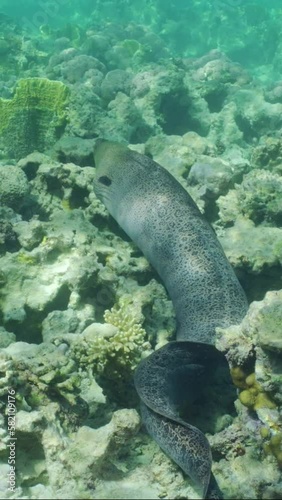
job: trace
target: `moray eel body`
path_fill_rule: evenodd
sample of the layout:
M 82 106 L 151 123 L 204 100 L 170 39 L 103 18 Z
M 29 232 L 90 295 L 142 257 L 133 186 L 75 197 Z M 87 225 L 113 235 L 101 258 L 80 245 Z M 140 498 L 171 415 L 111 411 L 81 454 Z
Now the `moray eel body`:
M 94 152 L 96 170 L 95 193 L 123 229 L 142 251 L 161 277 L 174 306 L 177 323 L 176 342 L 169 343 L 141 362 L 135 374 L 135 385 L 142 402 L 142 415 L 148 431 L 164 450 L 197 484 L 203 498 L 208 494 L 212 498 L 211 453 L 207 439 L 199 430 L 183 421 L 179 416 L 179 402 L 175 401 L 175 395 L 183 377 L 197 383 L 198 374 L 204 371 L 210 360 L 219 354 L 213 346 L 216 326 L 225 327 L 241 322 L 247 310 L 246 298 L 237 278 L 222 249 L 210 224 L 205 220 L 194 201 L 186 191 L 168 171 L 149 158 L 114 142 L 98 140 Z

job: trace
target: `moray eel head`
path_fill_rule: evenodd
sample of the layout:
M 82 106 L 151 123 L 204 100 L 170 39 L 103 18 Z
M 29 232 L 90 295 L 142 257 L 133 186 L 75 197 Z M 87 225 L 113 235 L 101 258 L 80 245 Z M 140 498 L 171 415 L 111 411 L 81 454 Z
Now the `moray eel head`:
M 98 139 L 95 146 L 94 152 L 94 156 L 96 171 L 96 178 L 94 184 L 94 191 L 98 198 L 103 202 L 110 213 L 114 216 L 114 209 L 118 204 L 119 198 L 123 196 L 123 190 L 129 188 L 126 169 L 126 162 L 125 160 L 128 153 L 128 150 L 126 146 L 121 144 L 101 139 Z

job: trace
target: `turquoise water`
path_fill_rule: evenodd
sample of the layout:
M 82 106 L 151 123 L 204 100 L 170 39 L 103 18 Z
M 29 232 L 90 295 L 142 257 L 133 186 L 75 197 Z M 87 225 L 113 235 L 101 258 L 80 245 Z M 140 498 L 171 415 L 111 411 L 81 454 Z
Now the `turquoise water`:
M 225 51 L 233 60 L 241 63 L 248 67 L 255 68 L 259 65 L 272 65 L 275 73 L 279 74 L 280 65 L 277 61 L 281 44 L 282 5 L 278 0 L 263 1 L 223 0 L 210 1 L 204 0 L 193 1 L 189 0 L 144 0 L 136 1 L 122 0 L 108 1 L 75 0 L 71 2 L 64 0 L 44 0 L 37 2 L 30 0 L 17 0 L 11 1 L 0 0 L 0 11 L 9 16 L 19 24 L 19 28 L 35 34 L 45 25 L 52 29 L 64 30 L 64 25 L 68 24 L 85 29 L 91 26 L 100 27 L 109 22 L 125 25 L 132 22 L 144 26 L 153 33 L 160 36 L 173 57 L 190 57 L 202 55 L 208 51 L 215 48 Z M 154 45 L 149 48 L 154 51 Z

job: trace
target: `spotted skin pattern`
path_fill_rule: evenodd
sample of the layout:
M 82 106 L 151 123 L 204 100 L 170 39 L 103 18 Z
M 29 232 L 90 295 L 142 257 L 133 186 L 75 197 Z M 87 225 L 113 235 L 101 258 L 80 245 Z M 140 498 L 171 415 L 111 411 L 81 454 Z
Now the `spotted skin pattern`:
M 142 416 L 148 431 L 161 447 L 195 482 L 203 498 L 216 498 L 214 479 L 211 475 L 211 454 L 208 442 L 203 433 L 180 418 L 178 406 L 173 399 L 174 390 L 181 382 L 181 377 L 190 373 L 193 380 L 193 375 L 206 368 L 212 358 L 219 354 L 213 346 L 216 327 L 227 327 L 241 322 L 248 308 L 245 295 L 230 264 L 227 259 L 213 229 L 205 219 L 188 193 L 169 172 L 151 159 L 129 149 L 123 145 L 109 141 L 98 140 L 94 152 L 97 173 L 94 188 L 96 194 L 119 224 L 140 249 L 161 277 L 174 306 L 177 323 L 176 342 L 172 342 L 158 350 L 140 363 L 135 375 L 135 385 L 142 402 Z

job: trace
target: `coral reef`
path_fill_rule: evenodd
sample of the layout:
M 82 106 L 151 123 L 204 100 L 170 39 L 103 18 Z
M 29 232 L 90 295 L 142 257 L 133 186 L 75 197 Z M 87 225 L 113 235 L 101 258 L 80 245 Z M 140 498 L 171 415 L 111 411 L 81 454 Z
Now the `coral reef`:
M 236 186 L 234 191 L 231 189 L 226 197 L 221 197 L 218 201 L 218 205 L 220 209 L 220 217 L 222 221 L 227 224 L 234 222 L 240 215 L 254 221 L 256 225 L 265 222 L 269 225 L 281 226 L 281 221 L 282 187 L 281 178 L 278 174 L 272 173 L 265 170 L 259 170 L 255 169 L 245 176 L 242 183 Z M 227 211 L 232 205 L 232 213 Z
M 277 478 L 274 482 L 279 480 L 279 469 L 281 469 L 281 423 L 280 416 L 281 394 L 281 338 L 280 331 L 282 307 L 281 296 L 281 291 L 268 292 L 262 301 L 252 303 L 248 312 L 241 325 L 223 329 L 218 329 L 216 346 L 225 353 L 228 359 L 231 369 L 232 378 L 239 391 L 236 407 L 239 415 L 235 420 L 245 422 L 247 428 L 248 438 L 239 435 L 242 430 L 242 423 L 236 429 L 234 421 L 225 433 L 234 429 L 235 433 L 233 446 L 238 448 L 238 439 L 243 447 L 240 453 L 244 456 L 249 455 L 254 464 L 264 464 L 270 474 L 275 474 Z M 212 438 L 212 443 L 218 447 L 218 453 L 222 454 L 218 446 L 222 442 L 220 434 Z M 261 487 L 267 496 L 267 489 L 264 478 L 261 483 Z M 254 498 L 259 498 L 259 493 L 257 489 L 253 493 Z M 250 474 L 250 460 L 245 464 Z M 236 462 L 246 460 L 238 457 Z M 280 491 L 280 485 L 275 491 Z M 262 478 L 265 474 L 261 470 Z M 260 486 L 258 480 L 256 487 Z M 243 497 L 247 494 L 242 492 Z M 273 472 L 269 472 L 271 467 Z
M 130 143 L 131 148 L 146 154 L 164 166 L 187 189 L 214 228 L 247 293 L 251 305 L 243 324 L 217 331 L 217 346 L 228 358 L 234 385 L 232 389 L 219 375 L 209 395 L 212 401 L 203 418 L 195 404 L 195 419 L 204 419 L 213 454 L 213 471 L 226 498 L 282 498 L 281 404 L 282 234 L 281 224 L 282 108 L 280 6 L 272 0 L 267 7 L 250 2 L 211 2 L 181 1 L 156 0 L 91 2 L 87 0 L 57 1 L 54 11 L 47 13 L 33 0 L 16 0 L 16 10 L 8 0 L 2 1 L 0 19 L 0 404 L 0 498 L 199 498 L 188 480 L 142 430 L 131 374 L 141 358 L 173 338 L 176 325 L 172 305 L 157 275 L 96 198 L 93 188 L 95 172 L 93 149 L 97 136 Z M 10 387 L 16 392 L 17 479 L 15 492 L 7 491 L 9 440 L 7 398 Z
M 279 407 L 281 402 L 281 360 L 279 364 L 279 357 L 281 350 L 280 330 L 282 309 L 281 291 L 268 292 L 263 300 L 251 304 L 248 312 L 241 325 L 224 330 L 218 329 L 217 347 L 225 353 L 231 366 L 234 383 L 240 388 L 239 398 L 242 404 L 257 413 L 259 419 L 272 430 L 277 432 L 280 427 Z
M 18 470 L 16 495 L 38 495 L 41 489 L 45 488 L 51 497 L 78 498 L 87 496 L 100 476 L 105 465 L 112 461 L 114 465 L 117 454 L 125 451 L 127 446 L 138 431 L 140 424 L 140 418 L 135 410 L 117 410 L 112 413 L 110 422 L 94 429 L 85 424 L 87 417 L 97 413 L 98 409 L 105 406 L 105 400 L 99 387 L 87 372 L 81 373 L 72 359 L 68 357 L 67 349 L 62 344 L 58 347 L 47 344 L 35 345 L 16 342 L 1 351 L 1 397 L 7 393 L 12 384 L 17 394 L 17 413 L 16 420 L 18 452 L 17 456 Z M 1 457 L 6 458 L 9 452 L 9 439 L 6 435 L 2 441 Z M 61 456 L 59 468 L 56 459 L 58 452 Z M 87 402 L 81 398 L 80 393 L 89 400 Z

